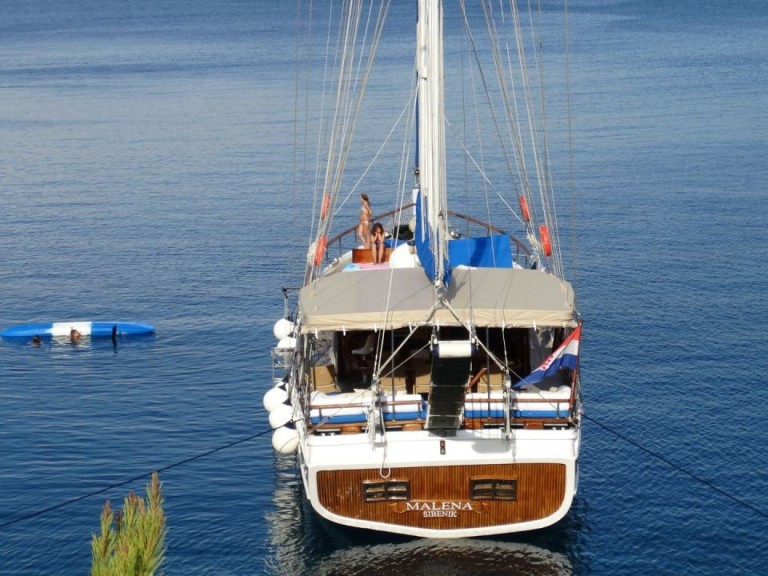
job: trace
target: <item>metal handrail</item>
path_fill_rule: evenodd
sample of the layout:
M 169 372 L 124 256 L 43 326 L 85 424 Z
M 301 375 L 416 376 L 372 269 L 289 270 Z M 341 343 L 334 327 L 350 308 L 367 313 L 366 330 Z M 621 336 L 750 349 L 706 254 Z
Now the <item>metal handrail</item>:
M 507 232 L 489 223 L 483 221 L 474 217 L 449 210 L 448 215 L 456 217 L 485 228 L 490 232 L 494 232 L 500 234 L 507 234 Z M 377 214 L 372 217 L 372 221 L 380 220 L 414 207 L 416 203 L 410 203 L 389 211 Z M 360 224 L 355 224 L 329 239 L 327 243 L 327 247 L 339 242 L 345 237 L 355 232 Z M 509 235 L 510 239 L 514 242 L 517 247 L 526 257 L 530 257 L 532 254 L 528 247 L 515 236 Z M 329 248 L 326 252 L 325 258 L 328 259 Z

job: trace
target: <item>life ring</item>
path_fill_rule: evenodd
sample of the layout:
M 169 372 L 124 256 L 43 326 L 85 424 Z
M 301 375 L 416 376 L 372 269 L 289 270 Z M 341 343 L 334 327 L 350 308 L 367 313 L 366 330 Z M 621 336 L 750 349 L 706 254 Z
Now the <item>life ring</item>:
M 547 257 L 551 256 L 552 252 L 552 248 L 551 241 L 547 226 L 542 224 L 540 227 L 540 233 L 542 249 L 545 256 Z
M 522 214 L 525 222 L 530 222 L 530 214 L 526 198 L 523 196 L 519 196 L 519 202 Z
M 321 263 L 325 254 L 327 243 L 327 238 L 324 234 L 318 238 L 316 250 L 315 252 L 314 263 L 315 266 L 319 266 Z
M 328 214 L 330 203 L 330 195 L 326 193 L 323 197 L 320 216 L 321 220 L 325 220 Z

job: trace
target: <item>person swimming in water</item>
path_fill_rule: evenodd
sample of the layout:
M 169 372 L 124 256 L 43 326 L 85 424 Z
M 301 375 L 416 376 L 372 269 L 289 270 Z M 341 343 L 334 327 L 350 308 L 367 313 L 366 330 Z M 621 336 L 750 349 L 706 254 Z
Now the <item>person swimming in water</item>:
M 80 339 L 81 335 L 79 331 L 77 329 L 73 328 L 72 328 L 70 332 L 70 339 L 73 343 L 77 343 Z

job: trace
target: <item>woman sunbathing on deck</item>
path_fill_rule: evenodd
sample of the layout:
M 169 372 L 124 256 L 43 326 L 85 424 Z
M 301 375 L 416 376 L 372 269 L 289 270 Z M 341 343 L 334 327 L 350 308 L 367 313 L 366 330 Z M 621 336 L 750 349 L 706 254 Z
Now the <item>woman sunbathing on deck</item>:
M 374 224 L 371 236 L 371 247 L 373 254 L 373 258 L 374 264 L 379 264 L 384 262 L 385 246 L 385 232 L 381 223 Z

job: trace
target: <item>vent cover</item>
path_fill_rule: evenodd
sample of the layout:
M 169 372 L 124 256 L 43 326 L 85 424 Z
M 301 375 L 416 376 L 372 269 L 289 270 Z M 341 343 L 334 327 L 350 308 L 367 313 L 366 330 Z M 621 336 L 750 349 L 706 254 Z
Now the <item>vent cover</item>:
M 390 481 L 363 481 L 363 498 L 365 502 L 398 501 L 406 501 L 410 500 L 410 485 L 409 481 L 394 480 Z
M 509 478 L 478 478 L 470 480 L 470 497 L 474 500 L 492 500 L 515 501 L 517 496 L 517 479 Z

